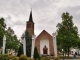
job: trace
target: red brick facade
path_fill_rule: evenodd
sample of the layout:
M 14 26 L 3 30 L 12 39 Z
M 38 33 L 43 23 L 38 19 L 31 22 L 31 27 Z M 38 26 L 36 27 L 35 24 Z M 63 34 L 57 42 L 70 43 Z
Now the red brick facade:
M 40 40 L 43 39 L 47 38 L 49 41 L 49 43 L 50 55 L 53 55 L 54 54 L 53 50 L 54 52 L 53 43 L 53 39 L 51 35 L 44 30 L 39 34 L 41 35 L 38 35 L 35 41 L 35 46 L 37 46 L 38 51 L 40 54 Z
M 30 22 L 28 21 L 26 25 L 26 30 L 28 30 L 28 32 L 32 35 L 34 35 L 34 22 Z

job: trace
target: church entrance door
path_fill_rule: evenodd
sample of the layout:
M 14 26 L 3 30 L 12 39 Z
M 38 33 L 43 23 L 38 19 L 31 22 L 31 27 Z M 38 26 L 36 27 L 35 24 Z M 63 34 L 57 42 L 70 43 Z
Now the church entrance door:
M 48 52 L 48 47 L 47 49 L 46 44 L 43 49 L 43 54 L 46 54 L 47 56 Z

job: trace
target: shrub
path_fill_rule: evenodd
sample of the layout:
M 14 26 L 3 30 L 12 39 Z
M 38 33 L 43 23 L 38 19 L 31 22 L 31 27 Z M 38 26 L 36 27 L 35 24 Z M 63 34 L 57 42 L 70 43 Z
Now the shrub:
M 20 60 L 27 60 L 27 56 L 25 55 L 21 55 L 19 59 Z
M 19 57 L 16 57 L 16 60 L 19 60 Z
M 16 60 L 16 57 L 15 57 L 10 60 Z
M 35 60 L 37 59 L 40 60 L 40 57 L 38 53 L 37 47 L 35 47 L 34 50 L 34 57 L 33 55 L 34 59 Z
M 48 57 L 43 57 L 42 60 L 50 60 L 50 58 Z
M 1 54 L 0 56 L 0 60 L 9 60 L 9 58 L 7 54 Z
M 21 57 L 19 56 L 23 54 L 23 46 L 24 45 L 20 44 L 17 56 Z
M 59 57 L 55 57 L 55 60 L 59 60 Z
M 19 60 L 19 57 L 14 57 L 10 60 Z

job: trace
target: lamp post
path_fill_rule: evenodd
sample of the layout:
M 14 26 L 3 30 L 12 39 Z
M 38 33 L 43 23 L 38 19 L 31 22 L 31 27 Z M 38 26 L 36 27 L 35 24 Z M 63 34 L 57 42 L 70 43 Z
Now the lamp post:
M 2 54 L 5 54 L 5 48 L 6 40 L 6 36 L 4 34 L 3 41 L 3 45 Z
M 31 53 L 31 59 L 33 59 L 34 52 L 35 42 L 35 35 L 32 35 L 32 42 Z
M 56 32 L 52 34 L 53 38 L 53 42 L 54 50 L 54 56 L 57 57 L 57 47 L 56 36 Z

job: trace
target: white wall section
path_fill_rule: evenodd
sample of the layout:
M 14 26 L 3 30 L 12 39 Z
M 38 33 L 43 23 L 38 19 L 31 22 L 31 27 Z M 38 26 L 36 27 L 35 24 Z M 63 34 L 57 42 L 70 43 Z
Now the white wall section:
M 50 53 L 49 44 L 49 40 L 47 39 L 41 39 L 40 42 L 40 54 L 43 54 L 43 49 L 45 45 L 46 45 L 46 46 L 48 49 L 48 56 Z

